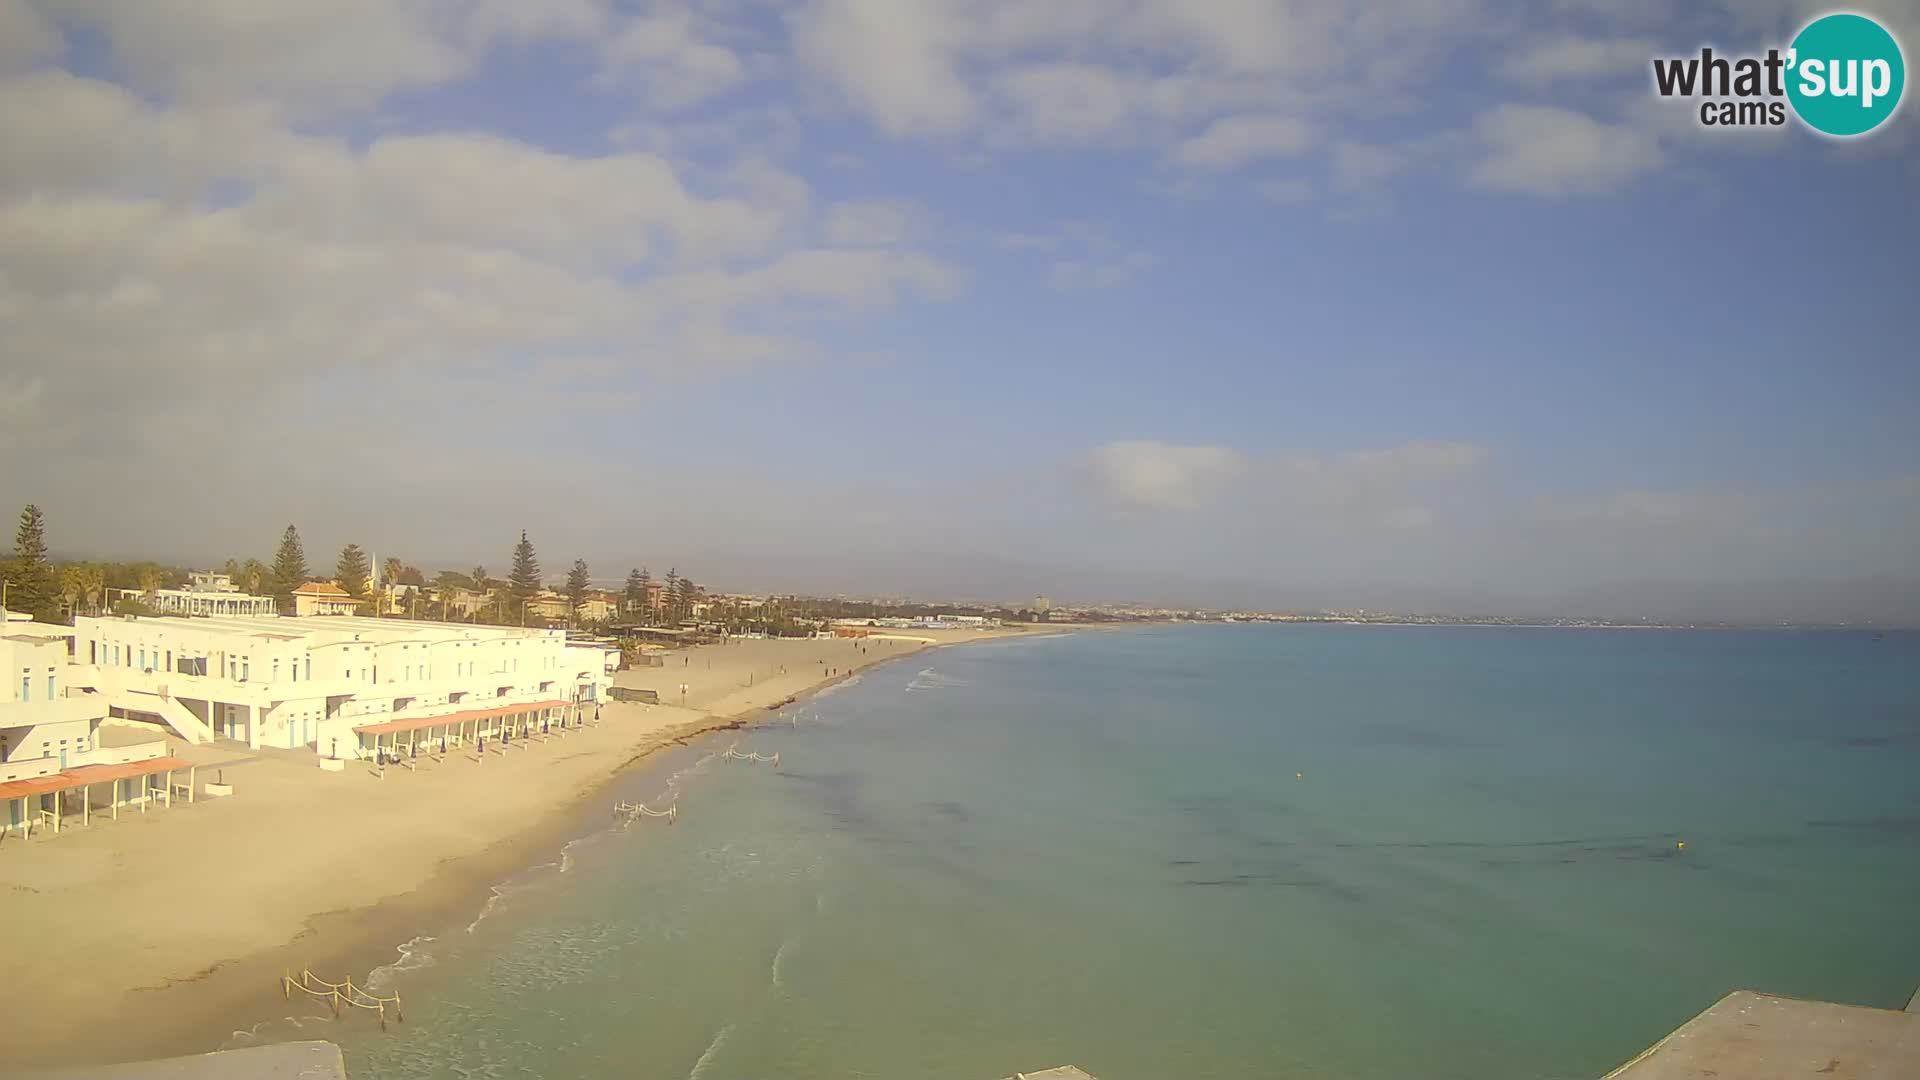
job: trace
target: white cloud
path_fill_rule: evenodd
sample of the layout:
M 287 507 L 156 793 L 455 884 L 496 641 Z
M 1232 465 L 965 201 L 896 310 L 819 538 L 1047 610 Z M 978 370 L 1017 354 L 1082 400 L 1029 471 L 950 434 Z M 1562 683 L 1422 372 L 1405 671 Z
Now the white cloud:
M 647 107 L 669 109 L 687 106 L 733 88 L 745 79 L 745 64 L 731 48 L 714 40 L 715 28 L 703 26 L 690 8 L 677 5 L 632 16 L 600 47 L 603 66 L 599 77 L 602 84 L 617 85 L 631 80 L 643 87 Z
M 948 42 L 957 36 L 959 13 L 942 4 L 909 0 L 816 0 L 790 19 L 795 50 L 800 60 L 827 79 L 853 106 L 869 116 L 890 135 L 949 132 L 963 128 L 973 121 L 977 105 L 974 92 L 961 77 Z
M 1527 84 L 1542 85 L 1558 81 L 1615 77 L 1647 73 L 1658 48 L 1651 40 L 1642 38 L 1593 38 L 1573 36 L 1560 36 L 1536 42 L 1509 56 L 1499 67 L 1499 73 L 1506 78 Z
M 907 239 L 914 216 L 911 208 L 901 202 L 845 202 L 837 204 L 829 210 L 825 226 L 828 244 L 847 247 L 886 247 L 898 244 Z
M 1310 181 L 1297 178 L 1273 178 L 1262 181 L 1256 185 L 1256 190 L 1265 200 L 1279 204 L 1288 204 L 1309 201 L 1314 195 L 1314 188 Z
M 1313 131 L 1305 121 L 1293 116 L 1235 116 L 1218 119 L 1202 133 L 1184 141 L 1175 150 L 1174 159 L 1182 165 L 1213 169 L 1229 169 L 1257 160 L 1292 156 L 1303 152 L 1312 141 Z
M 275 125 L 272 109 L 214 104 L 155 107 L 112 85 L 47 71 L 0 82 L 0 142 L 22 152 L 0 156 L 0 319 L 8 328 L 8 416 L 43 439 L 78 438 L 67 417 L 86 416 L 116 429 L 115 439 L 168 441 L 167 422 L 202 407 L 254 409 L 275 398 L 377 369 L 388 388 L 452 370 L 480 373 L 504 390 L 508 366 L 539 370 L 589 358 L 616 377 L 817 354 L 795 320 L 813 329 L 839 314 L 912 296 L 949 297 L 961 279 L 945 262 L 894 243 L 885 250 L 820 250 L 806 240 L 830 232 L 844 242 L 883 240 L 884 212 L 816 220 L 805 182 L 756 158 L 699 182 L 664 158 L 638 151 L 579 157 L 483 134 L 388 135 L 357 149 L 339 139 L 295 133 Z
M 1335 178 L 1342 188 L 1357 189 L 1377 186 L 1407 166 L 1406 152 L 1391 147 L 1348 141 L 1344 141 L 1334 145 L 1332 157 L 1332 166 Z
M 1095 257 L 1054 261 L 1050 269 L 1050 279 L 1057 288 L 1067 289 L 1111 288 L 1127 284 L 1148 271 L 1156 264 L 1154 257 L 1144 252 L 1135 251 L 1113 259 Z
M 1000 76 L 998 89 L 1017 117 L 1021 136 L 1043 142 L 1080 140 L 1110 136 L 1121 129 L 1138 106 L 1133 84 L 1122 74 L 1098 64 L 1064 62 L 1030 65 L 1013 69 Z
M 58 28 L 27 0 L 0 0 L 0 76 L 24 68 L 35 62 L 59 55 L 64 46 L 63 36 Z
M 1485 449 L 1465 443 L 1420 443 L 1339 453 L 1301 451 L 1258 455 L 1218 445 L 1183 446 L 1151 441 L 1124 441 L 1105 444 L 1089 453 L 1082 464 L 1094 495 L 1106 506 L 1132 510 L 1217 511 L 1219 528 L 1304 532 L 1355 539 L 1360 530 L 1423 531 L 1440 520 L 1430 502 L 1443 500 L 1487 461 Z
M 990 242 L 996 247 L 1008 250 L 1054 250 L 1060 246 L 1059 238 L 1051 235 L 1015 232 L 1004 232 L 992 237 Z
M 1202 505 L 1232 481 L 1244 468 L 1244 460 L 1233 450 L 1219 446 L 1181 446 L 1152 441 L 1116 441 L 1098 447 L 1088 454 L 1083 466 L 1097 496 L 1116 508 L 1140 510 L 1190 510 Z
M 395 89 L 433 85 L 469 71 L 475 55 L 438 26 L 429 5 L 392 3 L 387 0 L 343 0 L 330 4 L 259 3 L 254 0 L 146 0 L 132 5 L 109 0 L 65 0 L 57 9 L 102 32 L 119 64 L 139 88 L 171 98 L 204 103 L 267 98 L 304 106 L 368 106 Z
M 1475 131 L 1482 145 L 1483 156 L 1470 175 L 1478 186 L 1544 196 L 1608 191 L 1660 166 L 1664 158 L 1657 140 L 1649 132 L 1629 126 L 1605 123 L 1564 108 L 1508 104 L 1482 113 L 1475 120 Z

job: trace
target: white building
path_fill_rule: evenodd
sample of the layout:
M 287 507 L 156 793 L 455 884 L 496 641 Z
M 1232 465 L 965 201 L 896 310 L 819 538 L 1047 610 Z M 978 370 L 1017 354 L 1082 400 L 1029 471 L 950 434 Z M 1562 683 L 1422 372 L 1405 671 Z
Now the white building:
M 231 738 L 255 747 L 314 748 L 321 756 L 361 757 L 364 729 L 380 724 L 387 733 L 409 721 L 525 706 L 526 711 L 550 711 L 603 700 L 618 662 L 617 648 L 568 643 L 562 630 L 467 625 L 341 615 L 322 618 L 224 618 L 194 619 L 83 617 L 74 626 L 74 680 L 96 688 L 116 715 L 160 721 L 191 742 Z
M 151 607 L 166 613 L 195 616 L 273 615 L 278 611 L 275 598 L 250 595 L 239 589 L 226 574 L 210 572 L 192 572 L 186 589 L 161 589 L 150 595 L 130 594 L 138 596 Z
M 92 786 L 111 783 L 110 805 L 129 799 L 134 790 L 128 780 L 146 777 L 146 767 L 114 768 L 142 761 L 157 761 L 156 769 L 170 765 L 165 738 L 104 729 L 109 710 L 103 697 L 70 681 L 74 666 L 67 663 L 68 627 L 33 622 L 25 614 L 9 612 L 0 625 L 0 670 L 7 674 L 0 692 L 0 830 L 18 830 L 60 817 L 61 795 L 79 789 L 79 799 L 67 798 L 67 805 L 79 805 L 83 814 L 98 794 Z

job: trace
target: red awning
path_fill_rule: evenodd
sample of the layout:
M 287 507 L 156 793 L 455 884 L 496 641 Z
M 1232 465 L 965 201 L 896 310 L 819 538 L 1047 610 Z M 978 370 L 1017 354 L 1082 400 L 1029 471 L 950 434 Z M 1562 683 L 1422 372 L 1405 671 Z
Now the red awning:
M 0 800 L 8 800 L 83 787 L 89 785 L 189 768 L 191 763 L 178 758 L 168 757 L 134 762 L 82 766 L 52 775 L 0 783 Z
M 506 705 L 434 716 L 399 719 L 354 727 L 357 733 L 381 735 L 411 731 L 446 725 L 459 725 L 471 721 L 485 720 L 503 716 L 552 708 L 563 708 L 572 702 L 557 699 L 539 702 Z

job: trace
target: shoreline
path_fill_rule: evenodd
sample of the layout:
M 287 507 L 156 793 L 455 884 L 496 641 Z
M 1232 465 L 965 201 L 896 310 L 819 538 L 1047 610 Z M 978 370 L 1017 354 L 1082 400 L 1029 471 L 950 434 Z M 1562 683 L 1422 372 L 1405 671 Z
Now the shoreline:
M 542 857 L 561 858 L 565 846 L 604 827 L 596 807 L 612 787 L 674 748 L 751 724 L 757 716 L 811 698 L 872 668 L 947 645 L 1044 636 L 1019 630 L 961 632 L 933 641 L 897 641 L 876 655 L 872 639 L 846 639 L 866 645 L 846 666 L 831 665 L 829 674 L 787 672 L 745 685 L 724 681 L 740 672 L 711 666 L 731 645 L 701 646 L 670 656 L 682 660 L 686 673 L 675 676 L 668 667 L 627 669 L 615 683 L 694 681 L 693 658 L 707 659 L 705 686 L 690 696 L 690 705 L 608 705 L 610 717 L 586 736 L 653 719 L 636 737 L 588 752 L 596 761 L 566 794 L 539 800 L 520 826 L 476 847 L 433 857 L 402 889 L 380 892 L 363 902 L 331 905 L 304 913 L 292 937 L 173 970 L 115 993 L 104 1007 L 71 1011 L 72 995 L 43 1015 L 16 1014 L 16 1037 L 9 1040 L 1 1066 L 8 1069 L 66 1067 L 206 1052 L 304 1011 L 284 1008 L 269 997 L 282 972 L 310 966 L 332 978 L 349 971 L 357 981 L 405 959 L 405 949 L 420 938 L 442 934 L 462 916 L 479 916 L 502 887 L 540 868 Z M 176 883 L 173 891 L 203 899 L 220 892 L 220 882 Z M 798 642 L 758 642 L 756 653 L 801 652 Z M 124 832 L 124 823 L 101 844 L 110 849 L 144 839 Z M 22 969 L 17 977 L 23 985 L 60 974 Z M 566 754 L 565 741 L 531 753 Z M 192 830 L 197 812 L 169 824 Z M 0 852 L 0 863 L 40 851 Z M 86 838 L 34 841 L 34 849 Z M 35 888 L 14 883 L 13 890 L 37 893 Z M 403 785 L 426 777 L 396 778 Z

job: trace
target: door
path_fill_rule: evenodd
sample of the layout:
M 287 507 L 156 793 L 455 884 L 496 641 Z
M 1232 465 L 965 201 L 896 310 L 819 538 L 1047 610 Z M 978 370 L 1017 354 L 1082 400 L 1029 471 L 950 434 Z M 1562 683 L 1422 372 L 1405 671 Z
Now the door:
M 61 771 L 63 771 L 67 768 L 68 760 L 68 750 L 64 745 L 60 750 L 59 754 Z

